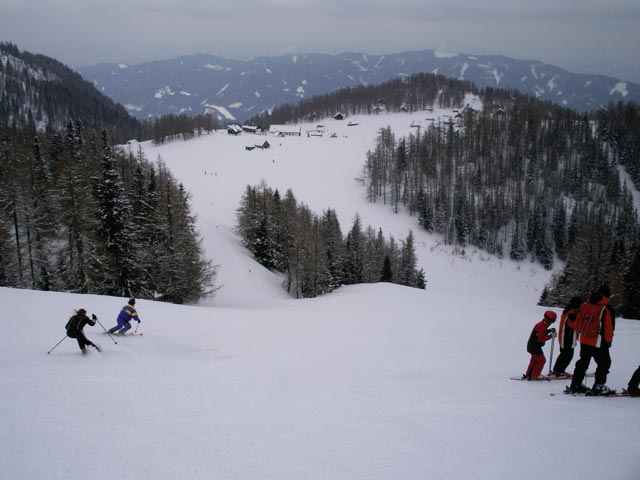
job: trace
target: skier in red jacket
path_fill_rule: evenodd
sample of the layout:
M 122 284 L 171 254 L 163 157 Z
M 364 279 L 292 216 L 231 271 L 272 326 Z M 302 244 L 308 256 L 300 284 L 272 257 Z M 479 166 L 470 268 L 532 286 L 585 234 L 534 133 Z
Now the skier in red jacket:
M 555 328 L 548 328 L 552 323 L 556 321 L 557 315 L 553 310 L 547 310 L 544 314 L 543 319 L 534 326 L 527 343 L 527 352 L 531 354 L 530 361 L 526 371 L 523 375 L 523 379 L 532 380 L 542 380 L 546 378 L 541 374 L 546 361 L 542 348 L 548 340 L 555 337 Z

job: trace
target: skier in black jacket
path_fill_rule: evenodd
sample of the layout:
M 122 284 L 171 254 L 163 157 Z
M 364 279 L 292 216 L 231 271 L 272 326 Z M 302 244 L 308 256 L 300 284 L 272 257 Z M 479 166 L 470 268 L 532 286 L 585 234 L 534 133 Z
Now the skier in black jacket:
M 86 346 L 93 346 L 96 350 L 101 351 L 99 346 L 87 339 L 83 332 L 84 326 L 88 324 L 94 326 L 96 323 L 97 318 L 95 314 L 92 314 L 92 320 L 87 315 L 87 310 L 80 308 L 82 309 L 77 310 L 75 315 L 70 318 L 65 327 L 67 332 L 68 337 L 76 339 L 83 354 L 86 354 Z

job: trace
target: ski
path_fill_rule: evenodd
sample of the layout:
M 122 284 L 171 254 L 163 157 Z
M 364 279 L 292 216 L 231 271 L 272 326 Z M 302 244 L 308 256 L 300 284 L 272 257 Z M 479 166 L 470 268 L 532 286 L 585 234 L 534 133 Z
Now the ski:
M 553 379 L 555 378 L 544 376 L 542 377 L 544 378 L 536 379 L 527 379 L 529 378 L 522 376 L 524 377 L 510 377 L 511 380 L 520 381 L 549 381 Z M 559 377 L 558 377 L 554 379 L 563 379 Z
M 572 375 L 568 375 L 554 376 L 556 375 L 547 376 L 545 375 L 543 379 L 538 380 L 534 380 L 536 381 L 547 380 L 545 381 L 560 380 L 570 380 L 572 379 Z M 525 377 L 510 377 L 511 380 L 517 380 L 524 381 L 529 380 Z M 593 377 L 595 373 L 588 373 L 584 375 L 586 376 L 584 377 Z
M 114 337 L 133 336 L 141 336 L 144 334 L 141 332 L 128 332 L 124 334 L 119 334 L 113 333 L 109 334 L 109 333 L 104 332 L 101 334 L 106 335 L 110 335 Z
M 607 397 L 616 398 L 625 397 L 636 398 L 640 398 L 640 396 L 633 396 L 628 393 L 626 389 L 623 389 L 620 393 L 616 390 L 609 391 L 610 393 L 602 395 L 597 395 L 591 394 L 591 391 L 586 392 L 582 393 L 573 393 L 569 391 L 568 387 L 561 393 L 555 392 L 549 394 L 552 396 L 558 396 L 562 394 L 567 395 L 583 397 L 592 397 L 609 398 Z

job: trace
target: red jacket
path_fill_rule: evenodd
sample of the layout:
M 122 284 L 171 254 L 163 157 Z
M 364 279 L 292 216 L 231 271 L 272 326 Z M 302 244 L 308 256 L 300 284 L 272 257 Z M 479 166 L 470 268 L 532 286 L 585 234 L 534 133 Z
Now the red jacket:
M 535 325 L 530 335 L 529 339 L 527 343 L 527 352 L 533 355 L 542 355 L 543 353 L 542 348 L 546 342 L 551 336 L 548 331 L 548 327 L 550 324 L 547 320 L 543 319 Z
M 615 326 L 615 315 L 607 297 L 594 293 L 582 306 L 579 313 L 573 322 L 569 320 L 567 324 L 578 332 L 581 344 L 597 347 L 610 347 L 613 339 Z M 589 334 L 581 333 L 583 329 L 585 313 L 592 309 L 594 305 L 601 307 L 599 313 L 600 327 L 599 331 L 593 334 Z

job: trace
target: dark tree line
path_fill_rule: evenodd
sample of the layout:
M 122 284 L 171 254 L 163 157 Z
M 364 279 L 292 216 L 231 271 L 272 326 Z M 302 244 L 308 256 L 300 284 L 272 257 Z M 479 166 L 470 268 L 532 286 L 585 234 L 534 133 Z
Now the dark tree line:
M 155 165 L 147 161 L 140 150 L 135 155 L 113 147 L 108 132 L 85 129 L 77 122 L 70 122 L 64 130 L 38 134 L 26 129 L 17 129 L 0 122 L 0 286 L 152 298 L 178 303 L 193 301 L 212 292 L 215 269 L 209 261 L 204 260 L 187 193 L 162 163 Z
M 392 80 L 376 86 L 362 86 L 351 88 L 344 88 L 330 94 L 316 96 L 301 101 L 295 105 L 289 104 L 276 107 L 269 113 L 264 113 L 250 119 L 247 123 L 265 126 L 273 124 L 304 122 L 312 122 L 332 117 L 339 112 L 346 116 L 360 114 L 374 114 L 386 111 L 395 112 L 405 109 L 409 111 L 420 110 L 431 107 L 447 108 L 463 104 L 466 93 L 478 91 L 471 82 L 458 80 L 439 75 L 427 74 L 417 74 L 405 78 Z
M 252 253 L 257 261 L 265 267 L 286 274 L 285 289 L 297 297 L 313 297 L 327 293 L 343 285 L 384 281 L 419 288 L 427 288 L 424 271 L 417 268 L 413 232 L 404 240 L 399 242 L 392 237 L 386 240 L 381 230 L 375 231 L 371 226 L 364 228 L 357 213 L 349 231 L 344 238 L 335 210 L 328 209 L 320 216 L 315 215 L 308 207 L 296 200 L 292 191 L 288 190 L 283 199 L 279 192 L 262 183 L 258 186 L 247 186 L 238 211 L 238 230 L 244 244 Z
M 188 140 L 204 134 L 209 134 L 220 127 L 219 123 L 209 114 L 190 116 L 183 114 L 179 115 L 167 114 L 155 119 L 146 121 L 142 123 L 142 129 L 141 138 L 150 139 L 156 144 L 162 144 L 169 141 L 178 140 Z

